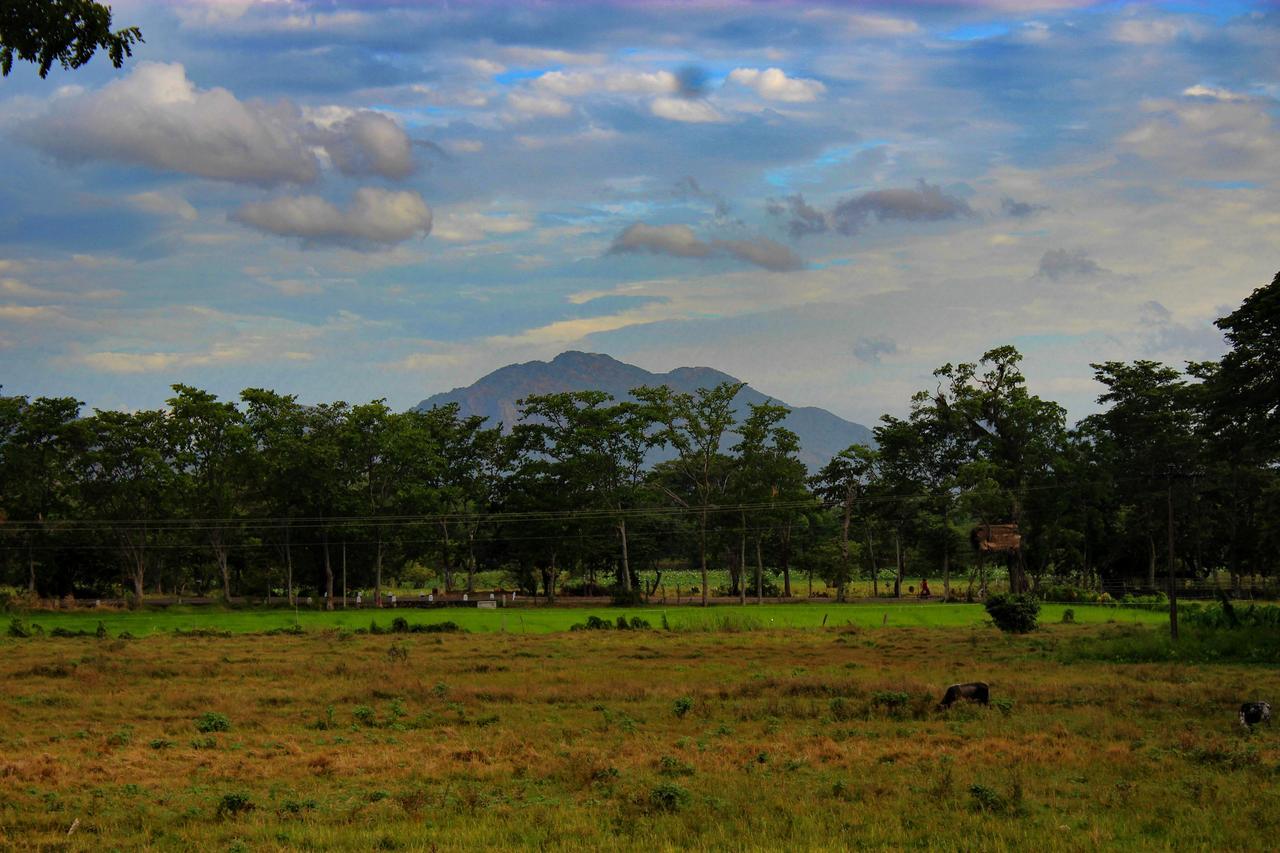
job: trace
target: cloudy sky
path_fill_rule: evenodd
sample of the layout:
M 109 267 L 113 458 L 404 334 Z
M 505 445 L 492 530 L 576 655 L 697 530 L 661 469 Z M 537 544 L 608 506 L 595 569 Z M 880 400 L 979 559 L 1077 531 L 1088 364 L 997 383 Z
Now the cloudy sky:
M 1176 363 L 1219 355 L 1223 343 L 1210 322 L 1280 270 L 1280 17 L 1276 4 L 1212 0 L 1153 3 L 1023 0 L 899 3 L 410 3 L 202 0 L 166 3 L 116 1 L 116 25 L 140 25 L 147 41 L 119 72 L 101 55 L 79 71 L 39 78 L 28 64 L 0 82 L 0 379 L 5 393 L 73 395 L 98 408 L 157 406 L 180 381 L 233 397 L 244 386 L 270 387 L 311 400 L 386 398 L 400 408 L 505 364 L 577 349 L 606 353 L 653 370 L 712 365 L 794 404 L 819 405 L 863 423 L 903 409 L 935 368 L 1010 342 L 1023 350 L 1034 390 L 1082 416 L 1094 405 L 1090 360 L 1149 358 Z

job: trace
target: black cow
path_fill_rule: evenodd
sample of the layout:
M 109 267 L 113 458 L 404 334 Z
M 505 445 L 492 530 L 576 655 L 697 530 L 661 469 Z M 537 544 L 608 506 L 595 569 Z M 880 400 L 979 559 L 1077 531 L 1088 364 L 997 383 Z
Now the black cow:
M 1239 719 L 1242 726 L 1247 729 L 1262 722 L 1269 722 L 1271 718 L 1271 707 L 1269 703 L 1264 701 L 1253 701 L 1242 704 L 1239 711 Z
M 945 710 L 957 701 L 961 700 L 974 701 L 985 705 L 989 703 L 989 686 L 983 682 L 970 682 L 972 683 L 954 684 L 947 689 L 941 702 L 938 706 L 938 710 Z

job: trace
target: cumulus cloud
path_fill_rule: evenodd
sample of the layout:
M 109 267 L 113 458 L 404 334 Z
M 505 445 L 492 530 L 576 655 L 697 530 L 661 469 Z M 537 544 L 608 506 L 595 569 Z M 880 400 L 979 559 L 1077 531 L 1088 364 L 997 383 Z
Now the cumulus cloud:
M 1053 249 L 1045 252 L 1040 261 L 1037 276 L 1055 281 L 1073 278 L 1083 278 L 1096 276 L 1106 272 L 1081 249 L 1068 250 L 1062 249 Z
M 712 123 L 726 121 L 726 117 L 706 101 L 675 97 L 659 97 L 651 103 L 652 115 L 669 120 L 688 123 Z
M 897 220 L 914 222 L 947 220 L 974 215 L 972 210 L 964 200 L 946 193 L 940 187 L 920 180 L 916 188 L 899 188 L 871 191 L 843 201 L 836 205 L 830 216 L 834 229 L 849 236 L 858 233 L 872 216 L 881 221 Z
M 1022 219 L 1030 217 L 1037 213 L 1050 209 L 1049 206 L 1019 201 L 1007 196 L 1002 198 L 1001 208 L 1004 214 L 1010 217 Z
M 879 365 L 883 357 L 898 354 L 898 348 L 895 342 L 886 338 L 877 337 L 860 338 L 855 341 L 853 347 L 853 355 L 860 362 L 873 365 Z
M 789 77 L 779 68 L 770 68 L 763 70 L 747 68 L 737 68 L 730 72 L 728 81 L 754 90 L 759 96 L 768 100 L 797 103 L 814 101 L 825 92 L 825 86 L 819 81 L 805 78 Z
M 390 119 L 375 113 L 342 111 L 341 121 L 313 120 L 291 102 L 241 101 L 224 88 L 199 89 L 186 75 L 183 65 L 143 62 L 128 75 L 95 91 L 78 93 L 56 99 L 48 112 L 30 122 L 20 134 L 24 139 L 65 162 L 109 160 L 214 179 L 265 185 L 314 182 L 320 167 L 313 149 L 321 146 L 340 170 L 350 174 L 375 174 L 398 179 L 412 172 L 411 145 L 403 130 Z
M 413 144 L 401 126 L 385 115 L 370 111 L 358 111 L 324 127 L 317 128 L 314 137 L 328 154 L 331 161 L 342 173 L 355 176 L 376 175 L 392 179 L 401 179 L 409 176 L 414 170 Z
M 727 255 L 771 271 L 791 271 L 803 268 L 803 261 L 788 247 L 767 238 L 751 240 L 718 240 L 704 241 L 698 238 L 689 227 L 682 225 L 652 226 L 639 221 L 628 227 L 617 237 L 609 250 L 610 254 L 645 252 L 685 258 L 708 258 L 720 255 Z
M 609 72 L 587 71 L 550 71 L 536 78 L 531 84 L 533 89 L 555 97 L 575 97 L 602 93 L 652 95 L 677 94 L 682 90 L 681 79 L 670 71 L 644 72 L 627 70 Z
M 394 191 L 365 187 L 357 190 L 345 210 L 318 196 L 310 195 L 278 198 L 241 207 L 233 216 L 238 221 L 275 235 L 302 238 L 305 244 L 335 244 L 363 247 L 392 245 L 418 235 L 427 236 L 432 228 L 432 213 L 419 194 L 413 191 Z

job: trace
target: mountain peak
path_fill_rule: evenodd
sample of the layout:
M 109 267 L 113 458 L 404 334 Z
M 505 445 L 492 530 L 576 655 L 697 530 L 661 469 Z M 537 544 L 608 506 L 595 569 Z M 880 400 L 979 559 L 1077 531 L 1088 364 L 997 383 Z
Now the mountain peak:
M 725 382 L 739 382 L 735 377 L 710 367 L 680 367 L 663 374 L 654 373 L 603 354 L 571 350 L 560 353 L 549 362 L 537 361 L 508 365 L 493 371 L 470 386 L 434 395 L 422 401 L 416 408 L 423 410 L 450 403 L 458 403 L 461 416 L 481 415 L 509 429 L 519 419 L 518 401 L 531 395 L 590 390 L 604 391 L 619 400 L 629 399 L 631 390 L 640 386 L 666 386 L 677 392 L 690 393 Z M 802 449 L 799 457 L 814 471 L 853 443 L 872 444 L 872 432 L 865 426 L 844 420 L 821 408 L 805 407 L 793 409 L 783 423 L 798 435 Z M 736 399 L 735 413 L 739 421 L 747 415 L 749 405 L 771 401 L 787 406 L 772 395 L 766 395 L 747 385 Z

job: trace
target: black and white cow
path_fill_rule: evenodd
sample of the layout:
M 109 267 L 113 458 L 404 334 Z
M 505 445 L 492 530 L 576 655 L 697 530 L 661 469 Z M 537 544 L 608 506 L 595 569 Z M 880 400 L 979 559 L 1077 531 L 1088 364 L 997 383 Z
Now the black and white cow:
M 938 706 L 938 710 L 944 710 L 960 700 L 974 701 L 984 705 L 989 704 L 989 686 L 983 682 L 970 682 L 972 683 L 955 684 L 948 687 L 941 702 Z
M 1271 721 L 1271 707 L 1269 703 L 1264 701 L 1253 701 L 1242 704 L 1239 711 L 1239 719 L 1242 727 L 1248 729 L 1257 724 Z

